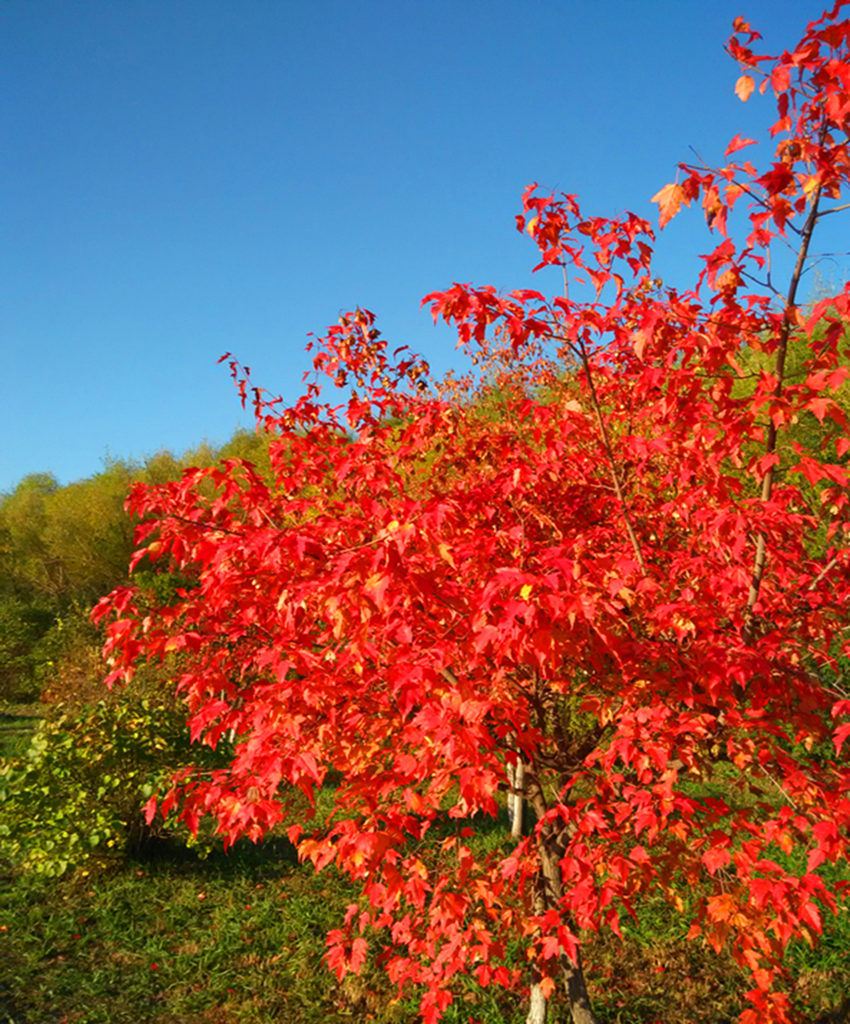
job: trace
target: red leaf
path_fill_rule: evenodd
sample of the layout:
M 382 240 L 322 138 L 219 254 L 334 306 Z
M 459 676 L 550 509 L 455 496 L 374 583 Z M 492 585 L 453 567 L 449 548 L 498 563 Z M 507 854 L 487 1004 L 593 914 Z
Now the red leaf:
M 748 138 L 743 138 L 737 133 L 730 142 L 725 151 L 725 156 L 727 157 L 743 148 L 756 143 L 756 140 Z
M 850 734 L 850 723 L 845 723 L 835 728 L 833 736 L 833 740 L 836 750 L 836 754 L 840 753 L 844 743 Z
M 711 875 L 715 875 L 719 869 L 723 868 L 729 865 L 731 858 L 729 848 L 713 846 L 703 853 L 702 860 Z
M 143 810 L 144 817 L 147 825 L 151 824 L 155 816 L 157 808 L 157 798 L 155 794 L 145 803 Z

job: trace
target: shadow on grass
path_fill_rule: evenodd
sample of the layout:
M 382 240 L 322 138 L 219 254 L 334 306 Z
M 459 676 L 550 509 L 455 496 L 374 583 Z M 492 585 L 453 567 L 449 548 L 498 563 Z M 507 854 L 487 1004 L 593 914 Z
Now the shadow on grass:
M 0 758 L 10 758 L 22 755 L 27 749 L 31 736 L 43 716 L 38 714 L 28 713 L 17 713 L 5 711 L 0 713 Z
M 212 840 L 199 846 L 188 846 L 180 839 L 166 835 L 150 837 L 127 856 L 127 863 L 141 868 L 154 867 L 160 872 L 203 877 L 209 875 L 224 878 L 228 877 L 275 878 L 289 873 L 300 864 L 295 846 L 285 836 L 270 836 L 257 843 L 242 838 L 225 851 L 222 840 Z

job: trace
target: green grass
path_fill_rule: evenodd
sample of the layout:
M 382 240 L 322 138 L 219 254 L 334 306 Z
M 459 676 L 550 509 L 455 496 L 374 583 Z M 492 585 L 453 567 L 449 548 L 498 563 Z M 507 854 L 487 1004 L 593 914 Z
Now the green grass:
M 7 885 L 2 903 L 3 960 L 0 1004 L 9 1023 L 143 1024 L 147 1022 L 207 1022 L 326 1021 L 338 1017 L 340 997 L 321 963 L 325 932 L 337 922 L 341 904 L 350 896 L 341 880 L 329 872 L 317 877 L 295 865 L 291 847 L 275 841 L 258 850 L 244 845 L 228 857 L 217 852 L 204 861 L 182 856 L 128 864 L 118 872 L 50 881 L 21 877 Z
M 217 850 L 204 860 L 164 843 L 145 861 L 129 861 L 117 870 L 53 880 L 22 876 L 5 881 L 0 907 L 0 1024 L 308 1024 L 374 1021 L 378 1024 L 406 1024 L 416 1019 L 416 999 L 399 1001 L 375 966 L 339 985 L 322 963 L 325 933 L 339 922 L 355 891 L 333 869 L 316 876 L 309 867 L 297 864 L 292 847 L 282 839 L 256 846 L 240 843 L 228 856 Z M 660 898 L 646 901 L 623 941 L 589 937 L 585 947 L 586 968 L 596 1011 L 604 1024 L 726 1024 L 738 1016 L 745 979 L 731 961 L 682 938 L 682 923 Z M 825 941 L 817 950 L 796 946 L 790 958 L 797 978 L 797 1001 L 806 1021 L 825 1020 L 850 990 L 850 923 L 845 916 L 828 920 Z M 471 1016 L 483 1024 L 520 1024 L 526 1014 L 521 999 L 499 990 L 481 990 L 470 982 L 462 985 L 446 1017 L 447 1024 L 460 1024 Z M 554 1024 L 569 1020 L 565 1006 L 556 1003 L 550 1018 Z
M 338 925 L 356 891 L 332 869 L 319 874 L 295 862 L 294 851 L 284 840 L 277 840 L 258 847 L 240 843 L 229 856 L 217 851 L 203 861 L 171 847 L 146 862 L 129 862 L 118 871 L 52 880 L 21 877 L 6 882 L 0 909 L 0 1024 L 262 1024 L 372 1021 L 399 1024 L 416 1020 L 417 999 L 397 1000 L 386 979 L 372 967 L 340 985 L 322 962 L 327 930 Z M 519 998 L 500 991 L 480 991 L 470 983 L 446 1016 L 447 1023 L 466 1021 L 473 1010 L 483 1024 L 525 1019 Z
M 316 875 L 310 866 L 298 864 L 293 847 L 281 837 L 256 846 L 242 841 L 228 855 L 216 846 L 206 859 L 173 840 L 151 842 L 145 858 L 97 862 L 57 879 L 13 872 L 0 882 L 0 1024 L 344 1024 L 412 1024 L 417 1018 L 417 997 L 400 1000 L 374 963 L 340 985 L 323 964 L 326 933 L 341 923 L 346 907 L 358 892 L 332 868 Z M 643 899 L 636 920 L 623 921 L 624 941 L 609 935 L 584 937 L 585 971 L 600 1024 L 730 1024 L 740 1013 L 748 980 L 730 958 L 684 938 L 687 925 L 659 894 Z M 850 911 L 826 917 L 823 941 L 814 949 L 800 942 L 790 950 L 788 961 L 794 981 L 793 996 L 803 1024 L 850 1024 L 838 1011 L 850 991 Z M 445 1023 L 520 1024 L 526 1019 L 523 999 L 499 989 L 482 989 L 467 979 L 459 982 Z M 509 844 L 504 820 L 477 819 L 471 844 L 479 855 Z M 318 821 L 332 809 L 334 780 L 318 794 Z M 556 998 L 551 1005 L 550 1024 L 568 1024 L 568 1009 Z M 434 841 L 464 823 L 446 819 L 434 825 Z M 729 789 L 729 780 L 719 776 L 706 785 Z

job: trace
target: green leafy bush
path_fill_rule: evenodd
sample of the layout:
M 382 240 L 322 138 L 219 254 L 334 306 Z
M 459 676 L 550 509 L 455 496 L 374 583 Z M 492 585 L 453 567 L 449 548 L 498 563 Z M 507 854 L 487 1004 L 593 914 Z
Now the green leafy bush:
M 40 658 L 39 644 L 54 622 L 54 617 L 49 609 L 25 602 L 13 596 L 2 596 L 0 600 L 0 700 L 24 702 L 34 699 L 39 689 L 37 678 Z
M 175 769 L 191 764 L 209 768 L 221 763 L 226 753 L 190 743 L 184 714 L 161 698 L 132 696 L 124 693 L 39 724 L 24 755 L 10 760 L 0 769 L 0 801 L 5 809 L 0 825 L 0 848 L 3 860 L 13 868 L 56 876 L 72 868 L 122 855 L 129 849 L 138 849 L 149 835 L 140 809 Z

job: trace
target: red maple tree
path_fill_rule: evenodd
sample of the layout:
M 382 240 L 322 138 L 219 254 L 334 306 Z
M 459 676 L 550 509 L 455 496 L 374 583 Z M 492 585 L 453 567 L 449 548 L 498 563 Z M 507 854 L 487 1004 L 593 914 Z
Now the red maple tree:
M 318 870 L 332 862 L 362 884 L 362 897 L 329 938 L 328 964 L 341 976 L 360 967 L 373 940 L 394 983 L 423 986 L 423 1018 L 435 1022 L 451 1000 L 451 979 L 463 972 L 486 984 L 533 987 L 544 997 L 563 982 L 576 1024 L 594 1021 L 581 970 L 579 932 L 619 926 L 646 892 L 663 893 L 691 922 L 690 935 L 731 951 L 753 975 L 744 1024 L 791 1020 L 782 953 L 792 937 L 817 938 L 823 913 L 847 896 L 818 870 L 847 856 L 850 772 L 839 757 L 850 728 L 846 671 L 850 574 L 846 419 L 834 396 L 845 377 L 850 286 L 803 312 L 797 292 L 816 226 L 837 210 L 850 176 L 850 21 L 839 19 L 845 0 L 808 27 L 798 46 L 776 58 L 754 52 L 758 35 L 740 18 L 728 48 L 742 68 L 736 93 L 773 92 L 778 105 L 766 170 L 736 155 L 753 140 L 733 138 L 723 167 L 687 166 L 656 196 L 663 226 L 683 206 L 699 203 L 719 240 L 691 291 L 676 291 L 653 277 L 651 225 L 637 216 L 585 217 L 575 198 L 526 190 L 518 226 L 538 244 L 540 267 L 564 267 L 563 295 L 456 285 L 425 299 L 480 362 L 475 377 L 434 385 L 422 360 L 387 348 L 366 310 L 346 315 L 315 345 L 315 378 L 291 408 L 254 388 L 258 426 L 272 435 L 270 479 L 237 458 L 131 494 L 128 508 L 142 519 L 138 554 L 196 581 L 159 607 L 132 587 L 115 590 L 95 611 L 108 625 L 109 681 L 130 680 L 137 664 L 175 654 L 193 737 L 214 745 L 225 732 L 237 739 L 231 767 L 208 776 L 186 772 L 160 802 L 192 825 L 211 814 L 226 841 L 259 837 L 287 818 L 291 786 L 312 799 L 330 771 L 338 782 L 328 823 L 310 833 L 299 813 L 288 834 Z M 525 839 L 487 852 L 472 840 L 477 820 L 499 813 L 500 793 L 518 784 L 534 815 Z M 778 238 L 794 249 L 786 288 L 777 289 L 769 252 Z M 515 939 L 527 953 L 527 972 L 507 956 Z M 245 402 L 248 375 L 230 363 Z M 575 275 L 591 289 L 576 299 Z

